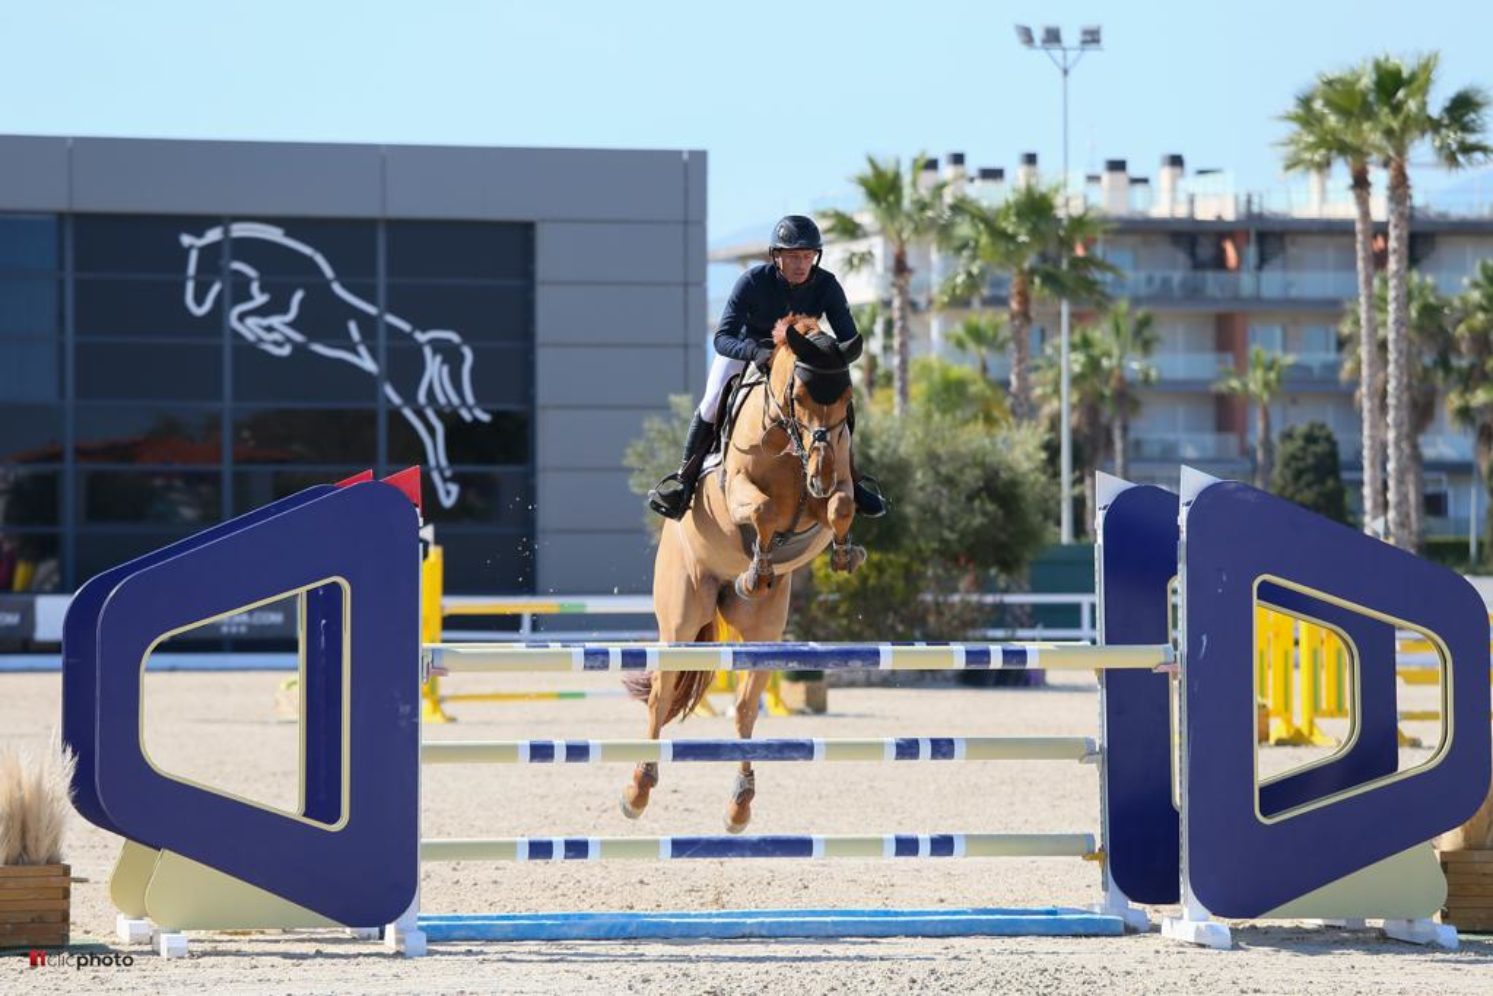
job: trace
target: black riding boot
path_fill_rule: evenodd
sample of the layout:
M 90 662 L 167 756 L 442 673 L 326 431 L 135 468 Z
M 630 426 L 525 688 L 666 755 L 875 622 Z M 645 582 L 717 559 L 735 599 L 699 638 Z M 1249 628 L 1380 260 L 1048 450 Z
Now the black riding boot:
M 686 436 L 681 464 L 678 471 L 663 478 L 647 496 L 650 509 L 665 517 L 676 520 L 682 518 L 688 508 L 705 460 L 715 441 L 716 426 L 702 418 L 697 410 L 693 417 Z
M 853 455 L 851 465 L 854 488 L 854 503 L 857 515 L 866 518 L 877 518 L 886 514 L 890 509 L 890 502 L 881 494 L 879 482 L 874 478 L 858 475 L 855 471 Z M 855 429 L 855 411 L 853 401 L 847 408 L 846 422 L 852 437 Z M 870 487 L 864 482 L 870 481 Z

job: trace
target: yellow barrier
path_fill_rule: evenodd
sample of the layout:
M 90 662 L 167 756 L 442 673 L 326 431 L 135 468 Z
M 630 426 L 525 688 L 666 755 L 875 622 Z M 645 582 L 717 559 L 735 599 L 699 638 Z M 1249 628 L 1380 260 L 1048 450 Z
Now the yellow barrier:
M 1267 708 L 1268 724 L 1265 741 L 1274 745 L 1336 746 L 1338 740 L 1317 726 L 1320 718 L 1347 718 L 1350 698 L 1349 654 L 1337 632 L 1257 604 L 1255 611 L 1255 641 L 1258 695 Z
M 1276 745 L 1336 746 L 1339 741 L 1319 728 L 1318 719 L 1348 719 L 1353 695 L 1351 659 L 1346 646 L 1335 631 L 1262 606 L 1256 606 L 1255 627 L 1258 696 L 1269 719 L 1261 741 Z M 1434 685 L 1441 681 L 1440 667 L 1397 667 L 1398 680 L 1410 685 Z M 1409 638 L 1396 640 L 1396 654 L 1435 654 L 1435 649 L 1429 640 Z M 1436 710 L 1400 710 L 1400 722 L 1441 722 L 1441 713 Z M 1402 746 L 1419 746 L 1421 741 L 1400 729 L 1399 741 Z

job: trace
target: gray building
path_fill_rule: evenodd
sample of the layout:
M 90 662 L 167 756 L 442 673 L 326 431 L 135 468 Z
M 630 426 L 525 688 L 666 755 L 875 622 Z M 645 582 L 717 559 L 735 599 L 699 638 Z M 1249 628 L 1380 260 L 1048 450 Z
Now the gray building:
M 417 462 L 426 469 L 425 505 L 448 557 L 448 590 L 487 593 L 582 593 L 644 590 L 651 573 L 651 549 L 620 456 L 647 416 L 666 411 L 668 394 L 700 391 L 704 368 L 706 159 L 703 152 L 329 145 L 0 136 L 0 593 L 68 592 L 97 571 L 296 490 L 371 468 L 382 475 Z

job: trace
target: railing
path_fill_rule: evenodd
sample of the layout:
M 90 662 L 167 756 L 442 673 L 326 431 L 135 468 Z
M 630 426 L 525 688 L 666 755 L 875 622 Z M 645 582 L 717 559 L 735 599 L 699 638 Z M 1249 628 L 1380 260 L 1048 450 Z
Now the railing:
M 1424 460 L 1447 461 L 1472 461 L 1474 446 L 1472 436 L 1459 433 L 1429 433 L 1421 436 L 1420 445 Z
M 1285 372 L 1285 379 L 1290 380 L 1337 381 L 1342 362 L 1342 356 L 1335 352 L 1309 352 L 1291 353 L 1292 362 Z
M 1351 271 L 1281 271 L 1133 270 L 1108 279 L 1105 284 L 1111 295 L 1152 300 L 1227 299 L 1348 299 L 1356 294 L 1356 275 Z
M 1177 461 L 1186 460 L 1228 460 L 1240 458 L 1241 452 L 1238 438 L 1235 434 L 1193 432 L 1195 433 L 1131 434 L 1131 458 L 1141 460 Z
M 1222 375 L 1233 371 L 1233 354 L 1218 352 L 1196 352 L 1172 354 L 1155 354 L 1145 360 L 1156 368 L 1162 381 L 1179 380 L 1213 382 Z

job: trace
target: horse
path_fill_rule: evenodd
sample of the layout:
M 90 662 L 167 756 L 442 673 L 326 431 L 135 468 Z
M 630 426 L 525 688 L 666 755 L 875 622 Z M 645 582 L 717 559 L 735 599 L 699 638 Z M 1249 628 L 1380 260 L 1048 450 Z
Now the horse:
M 848 364 L 835 338 L 821 331 L 815 318 L 793 314 L 782 322 L 765 380 L 745 381 L 733 428 L 724 434 L 721 466 L 705 473 L 686 516 L 663 525 L 654 565 L 653 602 L 661 642 L 704 642 L 722 639 L 773 641 L 781 639 L 787 620 L 792 573 L 832 546 L 831 568 L 849 572 L 861 566 L 866 552 L 848 540 L 854 509 L 848 418 L 851 392 Z M 692 712 L 711 685 L 713 672 L 658 672 L 634 677 L 628 688 L 647 701 L 649 739 L 657 739 L 667 722 Z M 734 719 L 738 737 L 750 739 L 770 672 L 753 670 L 738 684 Z M 726 830 L 738 834 L 749 824 L 756 785 L 751 762 L 741 762 L 726 810 Z M 640 817 L 659 778 L 656 763 L 637 766 L 620 802 L 625 817 Z
M 247 289 L 228 305 L 229 326 L 245 340 L 272 356 L 287 358 L 299 349 L 351 364 L 378 380 L 386 397 L 412 427 L 423 444 L 433 485 L 442 508 L 453 508 L 460 493 L 447 453 L 442 412 L 453 412 L 465 422 L 489 422 L 492 417 L 478 406 L 471 383 L 473 352 L 455 330 L 422 328 L 353 294 L 341 282 L 328 260 L 316 249 L 287 235 L 280 227 L 256 222 L 235 222 L 226 227 L 216 225 L 200 235 L 180 234 L 180 244 L 188 253 L 184 277 L 184 305 L 193 316 L 207 317 L 223 290 L 223 280 L 216 270 L 217 246 L 230 239 L 233 249 L 229 272 L 245 281 Z M 388 328 L 422 347 L 423 368 L 410 382 L 395 386 L 376 360 L 376 332 L 380 317 Z M 267 253 L 276 254 L 276 273 L 295 272 L 300 276 L 266 287 L 253 260 Z M 315 303 L 317 313 L 339 315 L 340 322 L 309 322 L 299 314 L 309 308 L 311 294 L 324 296 Z M 204 277 L 200 271 L 204 252 L 214 248 Z

